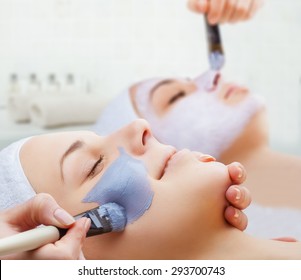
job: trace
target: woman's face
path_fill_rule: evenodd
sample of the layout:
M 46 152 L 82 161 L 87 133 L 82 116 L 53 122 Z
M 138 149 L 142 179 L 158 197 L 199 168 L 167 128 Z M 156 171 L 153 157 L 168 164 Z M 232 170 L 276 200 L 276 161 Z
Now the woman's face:
M 219 72 L 208 71 L 195 79 L 152 79 L 138 84 L 130 89 L 130 93 L 134 108 L 139 116 L 144 118 L 149 121 L 154 134 L 160 142 L 170 144 L 174 146 L 178 149 L 187 148 L 207 153 L 219 158 L 222 152 L 226 150 L 243 131 L 246 126 L 263 105 L 262 101 L 256 96 L 250 94 L 247 88 L 234 83 L 224 82 Z
M 54 196 L 60 205 L 74 215 L 97 206 L 97 203 L 86 203 L 82 201 L 118 158 L 120 154 L 119 148 L 123 148 L 127 154 L 143 163 L 147 171 L 146 178 L 154 192 L 152 203 L 149 209 L 137 220 L 127 225 L 125 231 L 120 233 L 113 233 L 89 238 L 86 243 L 92 247 L 85 253 L 93 258 L 158 258 L 157 254 L 167 257 L 174 256 L 182 246 L 187 249 L 196 250 L 196 240 L 204 239 L 204 243 L 217 228 L 225 226 L 223 211 L 226 204 L 224 193 L 231 183 L 229 179 L 228 170 L 226 166 L 215 161 L 203 162 L 200 153 L 191 152 L 187 150 L 176 151 L 173 147 L 161 144 L 153 137 L 147 122 L 143 120 L 138 120 L 111 135 L 103 137 L 87 131 L 58 133 L 36 136 L 25 143 L 20 152 L 21 163 L 25 173 L 36 192 L 47 192 Z
M 229 106 L 234 106 L 238 104 L 248 97 L 250 93 L 246 87 L 233 82 L 225 82 L 220 72 L 209 71 L 194 79 L 161 79 L 147 90 L 149 93 L 149 104 L 153 109 L 154 114 L 159 117 L 161 117 L 168 113 L 177 103 L 191 95 L 196 94 L 200 90 L 207 94 L 216 95 L 218 99 L 217 100 Z M 138 114 L 141 117 L 145 117 L 139 109 L 140 108 L 139 101 L 136 96 L 137 96 L 140 83 L 132 88 L 131 93 L 134 104 Z

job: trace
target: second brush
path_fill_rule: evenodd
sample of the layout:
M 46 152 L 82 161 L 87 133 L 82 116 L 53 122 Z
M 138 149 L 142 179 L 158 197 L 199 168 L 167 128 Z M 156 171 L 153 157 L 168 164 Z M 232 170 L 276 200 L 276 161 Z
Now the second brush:
M 223 49 L 221 37 L 218 25 L 211 25 L 208 21 L 206 15 L 204 18 L 205 20 L 206 34 L 208 46 L 208 51 L 209 63 L 212 70 L 219 71 L 223 66 L 225 62 L 224 50 Z

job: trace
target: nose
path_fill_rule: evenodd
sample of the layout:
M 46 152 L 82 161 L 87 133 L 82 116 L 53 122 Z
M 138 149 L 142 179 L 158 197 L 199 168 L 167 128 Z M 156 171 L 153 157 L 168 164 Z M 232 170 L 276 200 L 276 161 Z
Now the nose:
M 215 91 L 218 86 L 220 81 L 221 75 L 221 73 L 217 71 L 212 70 L 208 70 L 208 71 L 197 77 L 194 80 L 199 90 L 210 92 Z
M 151 130 L 149 124 L 146 120 L 142 119 L 138 119 L 123 128 L 118 132 L 116 133 L 119 133 L 118 137 L 121 145 L 126 148 L 127 151 L 137 156 L 142 155 L 146 152 L 147 148 L 147 143 L 150 138 L 152 138 L 152 135 Z

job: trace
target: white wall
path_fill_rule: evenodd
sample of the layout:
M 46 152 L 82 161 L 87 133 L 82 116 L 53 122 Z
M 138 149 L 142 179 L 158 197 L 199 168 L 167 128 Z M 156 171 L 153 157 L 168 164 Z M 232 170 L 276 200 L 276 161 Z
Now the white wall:
M 190 13 L 186 8 L 186 0 L 32 0 L 0 0 L 0 105 L 5 105 L 9 74 L 15 72 L 25 80 L 31 72 L 36 73 L 44 83 L 48 74 L 53 71 L 62 79 L 66 73 L 73 72 L 78 82 L 86 78 L 92 83 L 93 90 L 98 94 L 113 96 L 131 82 L 144 78 L 157 75 L 167 75 L 194 76 L 208 67 L 206 52 L 203 18 Z M 265 6 L 252 21 L 236 25 L 226 25 L 221 28 L 227 62 L 224 72 L 233 77 L 240 77 L 257 92 L 266 97 L 269 108 L 272 145 L 288 151 L 300 149 L 301 119 L 300 109 L 301 103 L 301 0 L 266 0 Z

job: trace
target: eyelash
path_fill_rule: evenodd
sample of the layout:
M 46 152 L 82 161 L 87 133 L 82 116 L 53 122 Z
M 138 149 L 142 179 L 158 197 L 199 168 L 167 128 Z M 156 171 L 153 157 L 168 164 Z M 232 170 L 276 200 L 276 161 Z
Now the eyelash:
M 93 177 L 95 173 L 96 168 L 97 168 L 102 161 L 103 160 L 103 156 L 101 155 L 100 157 L 95 163 L 91 169 L 87 177 Z
M 168 104 L 170 105 L 177 101 L 178 99 L 183 97 L 187 94 L 183 91 L 181 91 L 175 95 L 169 100 Z

